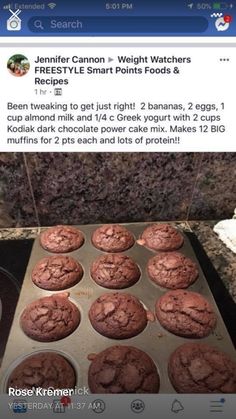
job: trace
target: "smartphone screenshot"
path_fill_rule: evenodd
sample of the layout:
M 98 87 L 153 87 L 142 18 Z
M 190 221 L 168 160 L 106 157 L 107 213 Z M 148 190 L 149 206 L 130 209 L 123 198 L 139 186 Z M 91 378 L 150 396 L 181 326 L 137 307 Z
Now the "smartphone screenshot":
M 70 0 L 9 2 L 0 0 L 0 312 L 0 416 L 7 419 L 15 416 L 41 418 L 124 418 L 167 419 L 177 418 L 234 419 L 236 407 L 236 142 L 235 91 L 236 47 L 235 2 L 145 1 Z

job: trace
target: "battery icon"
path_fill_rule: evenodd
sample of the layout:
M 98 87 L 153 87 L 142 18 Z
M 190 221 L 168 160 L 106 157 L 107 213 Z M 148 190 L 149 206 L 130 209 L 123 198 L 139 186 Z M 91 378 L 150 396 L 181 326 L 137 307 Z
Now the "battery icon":
M 218 3 L 213 3 L 213 6 L 212 6 L 214 10 L 221 10 L 226 9 L 228 8 L 228 4 L 224 3 L 216 2 Z
M 221 9 L 221 3 L 213 3 L 213 9 L 217 10 Z

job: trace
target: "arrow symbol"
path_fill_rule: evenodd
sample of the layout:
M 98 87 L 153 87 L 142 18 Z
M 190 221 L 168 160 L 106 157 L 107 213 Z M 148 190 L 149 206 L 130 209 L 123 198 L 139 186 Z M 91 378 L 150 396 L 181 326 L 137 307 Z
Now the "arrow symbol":
M 110 57 L 108 57 L 108 62 L 110 62 L 114 61 L 114 59 Z

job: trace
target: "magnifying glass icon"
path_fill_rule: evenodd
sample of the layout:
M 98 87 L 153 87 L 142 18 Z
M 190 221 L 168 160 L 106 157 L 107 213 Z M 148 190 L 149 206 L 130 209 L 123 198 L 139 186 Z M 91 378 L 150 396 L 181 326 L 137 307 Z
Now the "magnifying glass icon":
M 34 26 L 37 30 L 38 29 L 44 30 L 44 28 L 41 20 L 38 20 L 34 21 Z

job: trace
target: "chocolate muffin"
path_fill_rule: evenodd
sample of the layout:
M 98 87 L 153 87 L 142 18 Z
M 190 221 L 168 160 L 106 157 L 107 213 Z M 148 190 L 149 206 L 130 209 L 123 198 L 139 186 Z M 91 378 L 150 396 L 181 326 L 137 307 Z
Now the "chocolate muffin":
M 168 251 L 175 250 L 179 248 L 183 245 L 184 239 L 180 232 L 175 228 L 168 224 L 162 223 L 158 224 L 153 224 L 148 226 L 143 232 L 140 238 L 137 242 L 138 244 L 146 246 L 146 247 L 156 251 L 156 250 L 163 251 Z
M 91 240 L 94 246 L 99 249 L 108 252 L 120 252 L 124 251 L 128 249 L 134 245 L 134 238 L 131 232 L 128 231 L 125 227 L 118 225 L 104 225 L 98 228 L 93 232 Z
M 236 364 L 229 356 L 215 348 L 205 344 L 193 343 L 186 343 L 176 349 L 171 355 L 168 366 L 168 372 L 170 380 L 173 386 L 178 393 L 236 393 Z
M 43 258 L 36 264 L 32 272 L 32 280 L 35 285 L 43 289 L 54 291 L 62 290 L 73 286 L 78 283 L 81 279 L 83 275 L 83 270 L 80 264 L 74 259 L 70 257 L 63 255 L 56 255 Z
M 139 349 L 129 346 L 113 346 L 98 354 L 92 362 L 89 369 L 88 378 L 89 387 L 92 393 L 104 394 L 127 393 L 158 393 L 159 389 L 159 377 L 156 366 L 150 357 L 144 352 Z
M 11 387 L 20 389 L 43 388 L 50 388 L 59 389 L 74 388 L 76 384 L 76 377 L 74 369 L 68 361 L 62 356 L 54 352 L 41 352 L 30 356 L 23 360 L 13 371 L 8 379 L 7 388 Z
M 123 254 L 108 254 L 98 257 L 93 263 L 90 272 L 93 279 L 97 284 L 103 287 L 111 289 L 120 289 L 129 287 L 135 284 L 139 279 L 141 274 L 139 269 L 133 259 Z
M 130 338 L 137 335 L 144 330 L 147 324 L 147 314 L 143 306 L 137 298 L 129 294 L 119 293 L 107 293 L 99 297 L 92 305 L 89 311 L 89 318 L 93 327 L 96 331 L 104 336 L 115 339 L 123 339 Z
M 52 227 L 46 230 L 40 234 L 40 243 L 43 248 L 48 251 L 54 253 L 65 253 L 70 252 L 77 249 L 81 247 L 84 241 L 84 237 L 81 231 L 75 227 L 59 225 L 58 226 Z
M 184 337 L 200 338 L 210 335 L 216 324 L 216 316 L 210 303 L 201 295 L 195 292 L 191 292 L 182 290 L 174 290 L 166 293 L 156 302 L 156 315 L 162 326 L 174 334 Z
M 147 266 L 148 275 L 152 281 L 161 286 L 171 289 L 175 289 L 186 288 L 196 281 L 198 274 L 198 269 L 196 264 L 189 258 L 179 252 L 174 251 L 172 252 L 168 252 L 160 253 L 149 260 Z
M 20 317 L 20 324 L 25 334 L 31 338 L 38 341 L 47 342 L 55 341 L 63 338 L 71 334 L 77 327 L 80 321 L 80 314 L 78 309 L 68 298 L 69 294 L 67 293 L 55 294 L 51 296 L 38 299 L 27 306 Z

